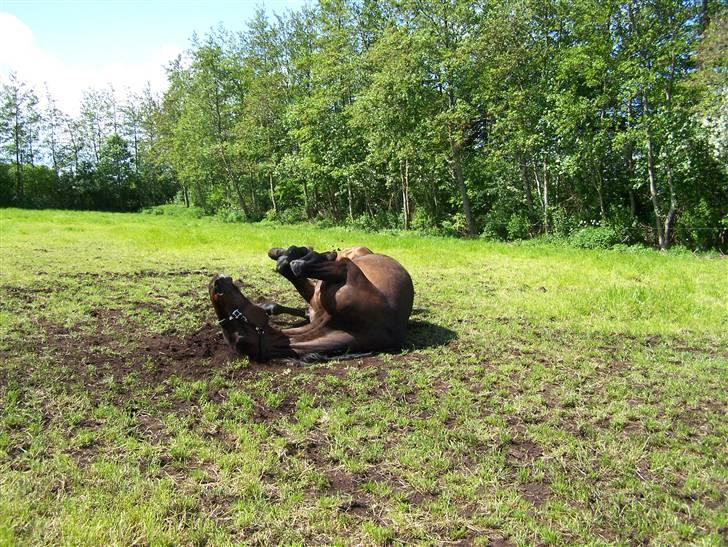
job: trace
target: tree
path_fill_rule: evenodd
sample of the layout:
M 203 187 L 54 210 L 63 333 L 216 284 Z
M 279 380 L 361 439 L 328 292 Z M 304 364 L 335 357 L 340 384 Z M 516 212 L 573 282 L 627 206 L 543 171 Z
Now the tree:
M 101 146 L 95 176 L 98 182 L 98 191 L 104 195 L 102 199 L 104 208 L 115 210 L 126 210 L 135 209 L 138 205 L 139 197 L 137 193 L 137 179 L 133 155 L 129 149 L 128 142 L 114 132 Z
M 679 1 L 656 0 L 649 2 L 630 1 L 623 4 L 619 15 L 620 61 L 620 78 L 632 112 L 631 129 L 634 139 L 644 147 L 649 191 L 658 245 L 663 250 L 671 245 L 674 224 L 679 205 L 682 180 L 677 175 L 676 167 L 685 151 L 678 144 L 690 135 L 690 91 L 684 84 L 693 67 L 691 54 L 699 37 L 699 6 L 697 2 L 686 0 Z
M 33 90 L 28 88 L 27 84 L 19 80 L 16 73 L 11 73 L 7 83 L 3 85 L 0 94 L 0 140 L 3 145 L 3 149 L 14 165 L 15 177 L 15 202 L 22 204 L 25 199 L 23 180 L 23 164 L 34 164 L 34 144 L 38 137 L 38 123 L 40 118 L 37 110 L 38 100 Z

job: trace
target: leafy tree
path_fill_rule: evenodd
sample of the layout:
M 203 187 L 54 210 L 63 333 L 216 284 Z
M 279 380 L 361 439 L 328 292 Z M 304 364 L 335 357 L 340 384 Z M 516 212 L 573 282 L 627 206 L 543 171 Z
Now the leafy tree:
M 34 145 L 38 138 L 38 100 L 33 90 L 28 88 L 27 84 L 18 79 L 17 74 L 12 72 L 0 91 L 0 140 L 5 155 L 14 164 L 15 181 L 14 199 L 16 203 L 23 204 L 25 200 L 23 165 L 28 164 L 32 165 L 35 160 L 35 154 Z

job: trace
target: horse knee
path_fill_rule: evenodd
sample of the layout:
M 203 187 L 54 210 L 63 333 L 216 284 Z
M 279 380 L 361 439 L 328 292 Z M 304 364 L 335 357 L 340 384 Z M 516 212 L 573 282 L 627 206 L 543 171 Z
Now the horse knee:
M 257 305 L 262 308 L 268 316 L 277 315 L 281 312 L 279 311 L 280 305 L 273 303 L 262 303 Z

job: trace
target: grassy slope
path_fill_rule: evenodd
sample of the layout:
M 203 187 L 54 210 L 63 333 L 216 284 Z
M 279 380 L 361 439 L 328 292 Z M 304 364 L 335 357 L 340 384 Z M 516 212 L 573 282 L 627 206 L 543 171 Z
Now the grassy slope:
M 603 252 L 288 227 L 228 225 L 205 220 L 139 215 L 2 210 L 0 216 L 2 262 L 0 302 L 0 543 L 185 543 L 209 541 L 383 543 L 388 541 L 553 543 L 696 542 L 719 545 L 726 537 L 728 337 L 727 261 L 684 256 Z M 230 357 L 213 326 L 205 289 L 210 273 L 221 270 L 241 277 L 248 292 L 295 304 L 294 290 L 272 273 L 266 249 L 291 244 L 311 244 L 320 250 L 362 243 L 399 259 L 412 273 L 417 293 L 410 349 L 404 354 L 302 368 L 294 365 L 258 366 Z

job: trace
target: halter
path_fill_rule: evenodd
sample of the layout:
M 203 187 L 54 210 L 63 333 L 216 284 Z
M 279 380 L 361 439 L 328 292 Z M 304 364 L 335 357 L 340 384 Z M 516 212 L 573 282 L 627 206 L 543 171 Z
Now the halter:
M 237 321 L 253 326 L 258 336 L 258 359 L 262 358 L 262 352 L 263 338 L 265 331 L 265 327 L 257 326 L 251 323 L 243 313 L 237 308 L 235 308 L 228 317 L 218 320 L 218 324 L 224 327 L 227 323 Z

